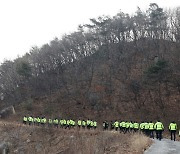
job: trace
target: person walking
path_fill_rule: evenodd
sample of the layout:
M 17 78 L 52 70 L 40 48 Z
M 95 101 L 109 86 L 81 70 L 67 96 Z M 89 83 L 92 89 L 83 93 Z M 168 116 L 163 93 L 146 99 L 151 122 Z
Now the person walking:
M 134 126 L 133 125 L 134 131 L 135 132 L 137 132 L 139 129 L 139 123 L 135 121 L 133 124 Z
M 174 140 L 175 142 L 176 136 L 177 125 L 173 120 L 169 125 L 169 129 L 171 136 L 171 140 Z
M 150 138 L 153 138 L 154 140 L 154 124 L 151 120 L 149 123 L 149 132 Z
M 79 130 L 82 125 L 82 120 L 79 119 L 77 123 Z
M 28 120 L 27 116 L 24 116 L 23 119 L 23 123 L 26 124 L 27 124 Z
M 119 123 L 117 119 L 114 123 L 115 129 L 117 131 L 118 131 L 119 125 Z
M 122 132 L 126 133 L 126 123 L 127 122 L 123 121 L 121 123 L 122 128 Z
M 161 123 L 159 119 L 155 124 L 154 129 L 155 127 L 156 133 L 156 138 L 160 140 L 161 142 L 162 137 L 162 133 L 164 129 L 164 127 L 162 123 L 162 121 Z
M 92 122 L 94 123 L 94 129 L 98 128 L 97 127 L 97 121 Z
M 144 132 L 146 136 L 149 136 L 149 123 L 148 122 L 144 122 Z

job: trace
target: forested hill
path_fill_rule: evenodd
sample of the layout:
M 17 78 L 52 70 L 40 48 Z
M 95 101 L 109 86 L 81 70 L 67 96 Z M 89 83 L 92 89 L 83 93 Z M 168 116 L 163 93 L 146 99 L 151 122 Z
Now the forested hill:
M 34 47 L 25 55 L 12 61 L 4 61 L 0 67 L 0 78 L 1 108 L 12 104 L 24 114 L 45 115 L 49 115 L 78 118 L 96 118 L 100 120 L 105 119 L 109 120 L 113 119 L 136 120 L 155 120 L 159 118 L 168 122 L 173 119 L 180 122 L 180 92 L 180 8 L 166 11 L 154 3 L 150 5 L 148 10 L 142 12 L 140 8 L 132 15 L 120 12 L 113 17 L 103 16 L 90 20 L 92 24 L 80 25 L 77 31 L 63 37 L 59 39 L 57 38 L 39 48 L 40 47 Z

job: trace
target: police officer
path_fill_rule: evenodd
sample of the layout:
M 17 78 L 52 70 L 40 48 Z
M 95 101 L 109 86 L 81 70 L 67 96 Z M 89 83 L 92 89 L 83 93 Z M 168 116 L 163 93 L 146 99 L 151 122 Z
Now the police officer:
M 130 124 L 127 120 L 125 124 L 126 127 L 124 128 L 126 128 L 126 132 L 129 132 Z
M 94 129 L 98 128 L 97 127 L 97 122 L 96 121 L 92 122 L 94 123 Z
M 33 121 L 34 125 L 37 125 L 37 118 L 35 117 L 34 116 Z
M 132 132 L 134 127 L 132 120 L 129 124 L 130 130 L 130 132 Z
M 53 122 L 52 118 L 51 120 L 50 118 L 48 121 L 48 126 L 51 127 Z
M 94 123 L 91 119 L 90 121 L 90 128 L 93 128 L 94 127 Z
M 33 118 L 34 117 L 30 116 L 28 118 L 29 125 L 31 125 L 33 122 Z
M 119 122 L 117 120 L 114 122 L 115 130 L 117 131 L 119 126 Z
M 137 132 L 139 129 L 139 123 L 135 121 L 133 124 L 134 132 Z
M 108 122 L 105 120 L 103 123 L 103 130 L 107 130 L 108 128 Z
M 41 120 L 41 125 L 44 126 L 45 126 L 45 125 L 47 121 L 45 117 L 42 117 Z
M 27 124 L 28 119 L 25 115 L 23 118 L 23 123 L 26 124 Z
M 148 137 L 149 135 L 149 123 L 148 122 L 144 122 L 144 132 Z
M 41 121 L 40 117 L 37 117 L 37 123 L 38 127 L 39 125 L 41 122 Z
M 58 119 L 56 117 L 53 121 L 54 127 L 58 128 Z
M 84 120 L 82 120 L 82 128 L 85 129 L 86 125 L 86 121 Z
M 144 122 L 143 121 L 140 123 L 140 127 L 141 133 L 144 133 Z
M 77 122 L 77 123 L 79 130 L 82 124 L 82 121 L 79 119 Z
M 71 121 L 71 127 L 74 128 L 76 124 L 76 123 L 73 118 Z
M 160 140 L 162 139 L 162 132 L 164 129 L 164 125 L 163 127 L 162 121 L 161 123 L 159 119 L 155 124 L 154 127 L 156 131 L 156 138 Z
M 169 130 L 171 134 L 171 140 L 173 140 L 173 137 L 175 142 L 176 136 L 177 125 L 173 120 L 169 125 Z
M 126 123 L 127 122 L 123 121 L 121 123 L 122 128 L 122 132 L 126 133 Z
M 63 119 L 63 126 L 66 130 L 67 126 L 67 120 L 65 119 Z
M 62 119 L 60 119 L 59 122 L 60 127 L 63 128 L 64 122 L 64 120 Z
M 88 130 L 89 128 L 90 130 L 90 122 L 89 118 L 86 122 Z
M 113 130 L 114 128 L 114 122 L 112 120 L 110 123 L 110 130 Z
M 149 132 L 150 138 L 153 138 L 154 140 L 154 124 L 151 120 L 149 123 Z
M 66 120 L 66 128 L 69 128 L 70 130 L 70 120 Z

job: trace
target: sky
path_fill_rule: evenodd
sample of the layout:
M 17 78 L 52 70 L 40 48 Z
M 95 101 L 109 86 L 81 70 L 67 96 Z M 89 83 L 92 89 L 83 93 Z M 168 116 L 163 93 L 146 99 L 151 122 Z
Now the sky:
M 34 46 L 40 47 L 44 44 L 48 43 L 56 37 L 60 38 L 64 34 L 68 34 L 72 32 L 77 30 L 78 25 L 88 23 L 90 18 L 97 18 L 98 16 L 105 15 L 113 16 L 117 14 L 120 10 L 126 13 L 132 14 L 136 11 L 138 6 L 143 10 L 147 9 L 150 3 L 157 3 L 161 7 L 167 8 L 180 6 L 180 0 L 121 0 L 0 0 L 0 64 L 5 60 L 12 60 L 28 52 Z

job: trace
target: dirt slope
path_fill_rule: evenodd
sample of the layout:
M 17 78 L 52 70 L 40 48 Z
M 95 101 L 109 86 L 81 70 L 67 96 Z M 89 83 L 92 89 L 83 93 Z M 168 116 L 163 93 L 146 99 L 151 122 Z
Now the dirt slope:
M 76 130 L 78 129 L 70 130 L 65 130 L 58 128 L 47 128 L 31 126 L 27 126 L 14 122 L 8 122 L 0 121 L 0 141 L 8 143 L 10 146 L 10 153 L 27 154 L 57 154 L 98 154 L 111 153 L 118 154 L 131 153 L 135 153 L 139 154 L 143 152 L 151 142 L 148 138 L 142 135 L 136 134 L 121 134 L 118 132 L 112 132 L 108 131 L 104 132 L 100 130 Z

